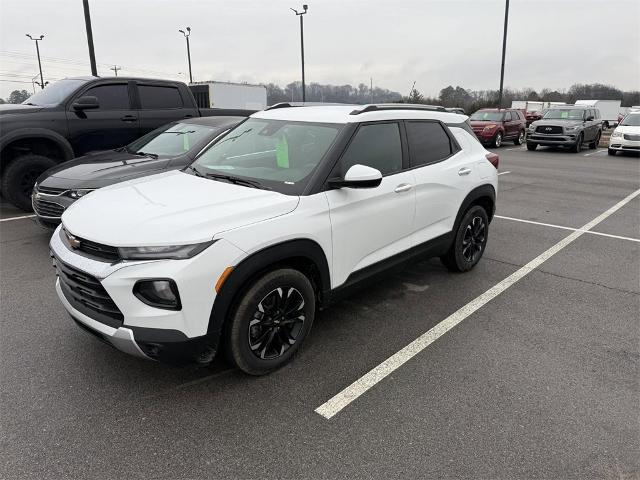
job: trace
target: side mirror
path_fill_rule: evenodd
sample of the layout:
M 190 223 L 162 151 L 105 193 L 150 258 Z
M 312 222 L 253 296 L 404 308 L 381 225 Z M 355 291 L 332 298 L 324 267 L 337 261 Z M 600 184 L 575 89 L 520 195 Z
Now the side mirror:
M 95 109 L 99 108 L 99 103 L 97 97 L 93 96 L 85 96 L 78 98 L 72 105 L 72 109 L 81 111 L 88 109 Z
M 378 170 L 374 168 L 359 164 L 356 164 L 349 168 L 343 179 L 339 178 L 329 179 L 328 184 L 333 188 L 374 188 L 380 185 L 382 180 L 382 173 Z

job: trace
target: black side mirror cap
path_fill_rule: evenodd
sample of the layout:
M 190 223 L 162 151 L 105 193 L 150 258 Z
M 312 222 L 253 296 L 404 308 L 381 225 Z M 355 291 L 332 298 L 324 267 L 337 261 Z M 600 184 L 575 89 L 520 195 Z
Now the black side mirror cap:
M 95 109 L 99 108 L 99 103 L 97 97 L 93 96 L 84 96 L 79 98 L 72 104 L 72 109 L 77 110 Z

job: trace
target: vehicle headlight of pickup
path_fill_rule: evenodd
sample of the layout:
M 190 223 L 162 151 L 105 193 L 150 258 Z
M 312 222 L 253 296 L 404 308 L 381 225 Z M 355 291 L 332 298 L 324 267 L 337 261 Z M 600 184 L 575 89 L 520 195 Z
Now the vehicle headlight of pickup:
M 120 257 L 125 260 L 140 260 L 163 259 L 189 259 L 200 253 L 218 240 L 212 240 L 207 242 L 185 245 L 153 246 L 131 247 L 119 247 Z
M 538 125 L 534 125 L 533 122 L 531 125 L 530 123 L 529 130 L 531 131 L 535 131 L 535 130 L 537 126 Z
M 78 199 L 93 191 L 95 189 L 74 189 L 68 191 L 67 195 L 71 197 L 71 198 Z
M 565 128 L 565 132 L 574 132 L 580 128 L 580 126 L 567 126 L 563 128 Z
M 611 136 L 612 137 L 621 137 L 623 135 L 622 132 L 615 130 L 614 131 Z

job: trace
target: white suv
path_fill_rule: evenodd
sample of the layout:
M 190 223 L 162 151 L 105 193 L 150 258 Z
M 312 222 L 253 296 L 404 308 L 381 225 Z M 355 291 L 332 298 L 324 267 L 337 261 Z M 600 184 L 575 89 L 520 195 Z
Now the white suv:
M 56 288 L 62 303 L 79 326 L 122 351 L 142 357 L 172 362 L 191 360 L 208 363 L 222 346 L 233 363 L 249 374 L 264 374 L 281 366 L 293 356 L 311 329 L 316 310 L 337 298 L 346 288 L 388 267 L 418 255 L 439 256 L 450 270 L 466 271 L 476 266 L 486 247 L 489 225 L 495 209 L 498 157 L 484 149 L 473 134 L 465 116 L 422 106 L 401 105 L 337 106 L 291 106 L 285 103 L 255 114 L 199 154 L 191 167 L 113 185 L 86 195 L 67 210 L 49 244 L 58 276 Z

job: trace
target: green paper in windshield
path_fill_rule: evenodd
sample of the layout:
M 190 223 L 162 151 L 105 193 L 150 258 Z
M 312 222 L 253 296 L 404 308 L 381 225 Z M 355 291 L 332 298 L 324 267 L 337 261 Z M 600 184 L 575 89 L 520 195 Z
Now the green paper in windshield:
M 564 119 L 568 118 L 569 114 L 569 112 L 567 111 L 561 111 L 561 118 Z
M 276 146 L 276 152 L 277 166 L 281 168 L 289 168 L 289 163 L 288 144 L 286 138 L 282 137 L 278 142 Z
M 189 151 L 189 133 L 182 135 L 183 139 L 183 151 L 185 152 Z

